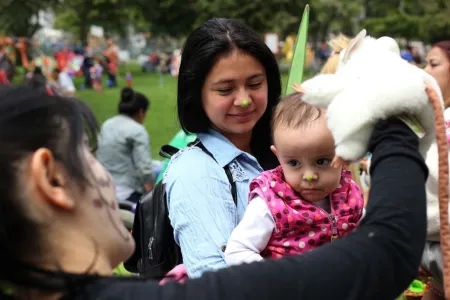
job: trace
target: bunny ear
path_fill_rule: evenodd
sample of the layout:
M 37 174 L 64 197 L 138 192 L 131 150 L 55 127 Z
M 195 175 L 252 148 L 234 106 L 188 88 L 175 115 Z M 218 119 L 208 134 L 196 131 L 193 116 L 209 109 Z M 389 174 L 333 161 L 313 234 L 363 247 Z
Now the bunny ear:
M 367 33 L 365 29 L 363 29 L 357 36 L 350 41 L 349 45 L 344 51 L 344 55 L 342 59 L 342 63 L 344 64 L 349 60 L 352 55 L 358 48 L 366 36 Z

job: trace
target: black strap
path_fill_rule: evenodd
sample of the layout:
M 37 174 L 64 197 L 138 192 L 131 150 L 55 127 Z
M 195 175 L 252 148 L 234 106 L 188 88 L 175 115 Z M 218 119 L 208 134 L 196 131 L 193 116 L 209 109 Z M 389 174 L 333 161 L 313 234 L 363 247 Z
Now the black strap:
M 236 185 L 233 179 L 232 174 L 230 170 L 228 165 L 227 164 L 224 168 L 226 174 L 229 182 L 231 186 L 231 191 L 234 203 L 237 207 L 237 192 Z M 159 155 L 163 157 L 170 159 L 173 155 L 177 153 L 180 149 L 170 145 L 163 145 L 160 149 Z M 188 146 L 192 146 L 194 145 L 198 147 L 209 156 L 214 159 L 217 163 L 217 161 L 210 151 L 206 149 L 204 145 L 199 141 L 201 140 L 196 139 L 196 140 L 188 144 Z
M 233 179 L 232 174 L 230 170 L 228 165 L 227 164 L 224 168 L 226 174 L 229 182 L 231 186 L 231 191 L 233 200 L 235 205 L 237 206 L 237 193 L 236 184 Z M 217 161 L 210 151 L 206 149 L 206 147 L 198 140 L 196 140 L 196 146 L 198 147 L 204 152 L 212 158 L 217 162 Z
M 163 145 L 160 149 L 159 155 L 163 157 L 164 158 L 170 159 L 171 157 L 177 153 L 180 149 L 170 145 Z

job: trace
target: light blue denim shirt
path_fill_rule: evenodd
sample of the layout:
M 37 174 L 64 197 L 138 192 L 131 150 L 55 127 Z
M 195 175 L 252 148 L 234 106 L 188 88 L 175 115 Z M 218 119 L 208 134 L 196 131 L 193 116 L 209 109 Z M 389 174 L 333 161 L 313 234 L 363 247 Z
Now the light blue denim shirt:
M 198 138 L 202 143 L 213 155 L 218 163 L 196 146 L 187 147 L 178 153 L 172 158 L 163 180 L 166 185 L 170 221 L 174 229 L 175 240 L 181 247 L 184 263 L 188 273 L 191 278 L 199 277 L 203 272 L 227 267 L 224 258 L 225 247 L 233 230 L 243 217 L 248 203 L 249 183 L 263 170 L 255 158 L 251 155 L 238 149 L 227 139 L 216 131 L 212 130 L 207 134 L 198 134 Z M 233 201 L 230 185 L 223 167 L 228 165 L 232 174 L 233 180 L 236 184 L 238 199 L 236 207 Z

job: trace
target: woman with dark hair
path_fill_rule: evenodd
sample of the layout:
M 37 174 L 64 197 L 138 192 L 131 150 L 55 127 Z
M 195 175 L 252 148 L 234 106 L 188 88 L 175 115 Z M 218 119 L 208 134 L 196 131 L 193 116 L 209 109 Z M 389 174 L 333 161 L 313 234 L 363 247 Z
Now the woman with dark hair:
M 181 247 L 184 264 L 190 277 L 199 277 L 204 271 L 225 268 L 224 251 L 230 234 L 243 216 L 248 202 L 249 182 L 264 170 L 277 167 L 277 160 L 270 150 L 271 141 L 270 124 L 272 109 L 278 103 L 281 91 L 280 75 L 276 59 L 270 50 L 254 31 L 241 22 L 228 19 L 211 19 L 200 26 L 187 38 L 183 50 L 178 81 L 178 115 L 181 126 L 185 132 L 197 134 L 199 143 L 214 156 L 210 157 L 198 144 L 184 149 L 171 160 L 163 181 L 166 185 L 170 218 L 176 241 Z M 223 168 L 228 167 L 236 187 L 237 199 L 233 199 L 229 180 Z
M 124 88 L 121 92 L 121 98 L 118 108 L 119 114 L 105 121 L 101 129 L 98 142 L 97 158 L 110 173 L 116 188 L 116 194 L 119 202 L 130 201 L 136 203 L 144 192 L 149 191 L 153 188 L 154 182 L 148 132 L 143 125 L 150 103 L 146 96 L 140 93 L 134 91 L 130 88 Z
M 92 154 L 96 147 L 97 123 L 86 105 L 76 100 L 47 94 L 45 88 L 35 89 L 25 87 L 0 88 L 0 195 L 0 299 L 66 299 L 177 300 L 181 299 L 212 300 L 332 299 L 341 300 L 357 300 L 394 299 L 409 283 L 417 272 L 425 238 L 425 193 L 426 167 L 418 151 L 418 137 L 403 123 L 396 119 L 380 122 L 373 133 L 369 147 L 372 157 L 371 173 L 373 182 L 366 217 L 354 233 L 302 255 L 238 266 L 207 273 L 198 279 L 186 281 L 184 285 L 173 283 L 161 286 L 158 282 L 132 278 L 111 278 L 113 268 L 129 257 L 133 250 L 133 239 L 120 220 L 111 177 Z

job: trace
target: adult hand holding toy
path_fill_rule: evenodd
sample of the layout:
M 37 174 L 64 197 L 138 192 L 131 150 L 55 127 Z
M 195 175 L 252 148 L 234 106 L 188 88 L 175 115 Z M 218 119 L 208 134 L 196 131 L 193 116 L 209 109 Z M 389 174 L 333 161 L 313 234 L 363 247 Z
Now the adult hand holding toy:
M 392 117 L 398 117 L 408 125 L 420 138 L 420 152 L 424 157 L 432 142 L 437 138 L 439 157 L 439 193 L 441 228 L 441 243 L 443 255 L 445 288 L 448 300 L 450 297 L 450 236 L 448 222 L 448 150 L 443 113 L 443 101 L 438 84 L 431 75 L 401 59 L 398 46 L 394 39 L 387 37 L 376 39 L 365 35 L 367 31 L 363 30 L 352 40 L 348 48 L 341 52 L 340 65 L 336 74 L 329 74 L 319 75 L 301 84 L 293 86 L 294 90 L 303 94 L 302 99 L 311 104 L 327 108 L 327 123 L 335 139 L 336 155 L 332 163 L 335 166 L 341 166 L 347 163 L 360 160 L 367 153 L 367 146 L 374 127 L 378 121 Z

